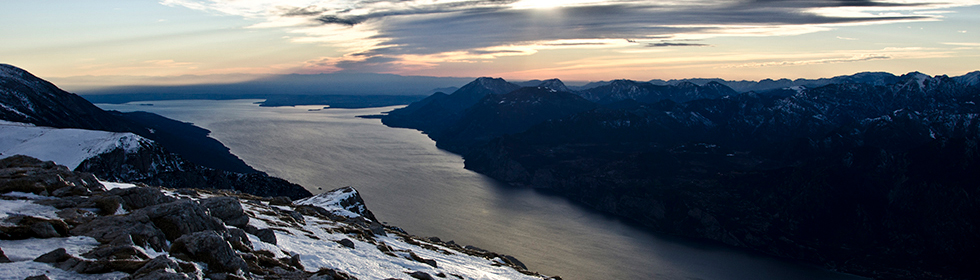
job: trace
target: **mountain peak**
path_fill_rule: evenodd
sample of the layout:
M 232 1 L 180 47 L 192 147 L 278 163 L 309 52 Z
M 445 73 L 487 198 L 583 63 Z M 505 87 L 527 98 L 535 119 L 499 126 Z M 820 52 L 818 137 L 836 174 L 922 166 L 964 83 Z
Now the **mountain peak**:
M 548 88 L 556 91 L 569 92 L 571 91 L 562 81 L 556 78 L 552 79 L 546 80 L 539 84 L 538 87 Z

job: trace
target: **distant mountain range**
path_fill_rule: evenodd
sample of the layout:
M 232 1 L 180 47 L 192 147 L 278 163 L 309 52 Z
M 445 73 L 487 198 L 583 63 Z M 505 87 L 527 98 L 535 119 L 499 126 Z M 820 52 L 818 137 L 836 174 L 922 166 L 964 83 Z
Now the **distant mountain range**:
M 229 149 L 215 139 L 208 137 L 208 130 L 147 112 L 122 113 L 113 111 L 104 111 L 79 96 L 64 91 L 50 83 L 14 66 L 0 63 L 0 119 L 12 122 L 55 128 L 69 128 L 97 131 L 131 133 L 146 138 L 137 147 L 129 149 L 106 149 L 90 155 L 74 167 L 77 171 L 91 172 L 103 179 L 124 182 L 138 182 L 168 187 L 187 187 L 233 189 L 262 196 L 287 196 L 295 198 L 307 197 L 313 194 L 300 186 L 255 170 L 230 153 Z M 50 145 L 81 145 L 77 135 L 90 135 L 90 133 L 66 133 L 74 136 L 60 139 L 63 143 L 49 139 Z
M 887 73 L 866 73 L 815 80 L 740 82 L 701 79 L 649 82 L 617 80 L 572 89 L 555 80 L 519 85 L 492 78 L 480 78 L 449 94 L 436 94 L 380 117 L 385 125 L 419 129 L 429 135 L 441 148 L 463 155 L 467 168 L 510 184 L 548 190 L 607 213 L 631 219 L 661 232 L 713 240 L 774 255 L 813 262 L 834 270 L 885 279 L 974 279 L 980 276 L 974 265 L 980 260 L 980 160 L 980 84 L 977 71 L 960 77 L 932 76 L 914 72 L 898 76 Z
M 267 99 L 263 106 L 328 105 L 337 108 L 358 108 L 409 104 L 435 92 L 456 90 L 454 86 L 466 83 L 471 78 L 457 78 L 414 76 L 404 76 L 389 74 L 357 73 L 332 73 L 328 74 L 296 74 L 272 76 L 250 81 L 222 84 L 208 84 L 161 86 L 121 86 L 105 88 L 91 88 L 82 90 L 79 94 L 93 103 L 123 103 L 135 101 L 204 99 L 220 100 L 239 99 Z

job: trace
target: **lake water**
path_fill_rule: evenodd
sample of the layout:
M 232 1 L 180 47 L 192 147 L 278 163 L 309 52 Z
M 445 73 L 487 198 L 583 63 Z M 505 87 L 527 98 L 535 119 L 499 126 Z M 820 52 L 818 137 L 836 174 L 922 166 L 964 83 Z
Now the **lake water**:
M 418 131 L 385 127 L 378 119 L 362 119 L 354 116 L 387 112 L 397 107 L 361 109 L 328 109 L 315 111 L 319 106 L 305 106 L 268 108 L 255 105 L 256 100 L 210 101 L 198 100 L 144 102 L 154 105 L 124 104 L 97 104 L 104 109 L 124 111 L 148 111 L 210 129 L 214 137 L 230 148 L 232 152 L 254 168 L 299 184 L 316 193 L 344 186 L 353 186 L 361 193 L 368 206 L 380 220 L 402 228 L 414 235 L 432 236 L 515 256 L 532 270 L 570 280 L 605 279 L 863 279 L 716 244 L 654 234 L 624 222 L 575 205 L 560 197 L 545 195 L 529 189 L 510 187 L 463 168 L 463 159 L 459 156 L 436 148 L 434 142 Z

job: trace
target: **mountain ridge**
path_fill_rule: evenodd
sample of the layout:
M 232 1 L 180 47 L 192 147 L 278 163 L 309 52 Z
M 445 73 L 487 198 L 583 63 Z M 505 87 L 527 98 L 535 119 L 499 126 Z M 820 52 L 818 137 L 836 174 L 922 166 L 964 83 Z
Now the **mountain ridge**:
M 445 143 L 445 129 L 461 119 L 427 120 L 449 122 L 423 129 L 442 148 L 463 155 L 465 167 L 509 184 L 547 190 L 598 210 L 636 221 L 656 231 L 711 240 L 777 256 L 807 261 L 834 270 L 877 278 L 902 279 L 936 278 L 969 279 L 979 276 L 969 267 L 980 259 L 978 242 L 971 241 L 980 220 L 975 181 L 980 165 L 975 143 L 980 140 L 980 89 L 970 82 L 972 76 L 951 77 L 913 72 L 898 76 L 885 73 L 864 73 L 835 79 L 840 83 L 790 88 L 774 92 L 737 92 L 717 81 L 705 83 L 715 92 L 704 94 L 693 81 L 664 86 L 619 79 L 577 94 L 599 104 L 593 109 L 545 120 L 526 120 L 524 131 L 494 134 L 496 138 Z M 516 114 L 504 109 L 482 114 L 492 119 Z M 388 114 L 385 124 L 396 123 L 406 115 Z

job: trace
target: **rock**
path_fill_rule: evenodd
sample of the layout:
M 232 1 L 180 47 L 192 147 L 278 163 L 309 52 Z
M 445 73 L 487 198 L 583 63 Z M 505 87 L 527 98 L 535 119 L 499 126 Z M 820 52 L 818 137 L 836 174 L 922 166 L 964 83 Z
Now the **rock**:
M 66 223 L 72 226 L 75 226 L 89 222 L 99 216 L 94 213 L 90 211 L 82 209 L 76 208 L 69 208 L 63 209 L 55 213 L 60 218 Z
M 45 275 L 41 274 L 43 275 L 38 275 L 26 277 L 24 280 L 51 280 L 50 278 Z
M 64 261 L 72 257 L 72 256 L 68 254 L 65 248 L 59 248 L 44 254 L 32 260 L 36 262 L 47 263 L 56 263 Z
M 161 255 L 151 260 L 138 270 L 133 273 L 133 275 L 141 274 L 145 274 L 155 270 L 169 270 L 178 271 L 180 268 L 176 262 L 165 255 Z
M 148 255 L 141 250 L 131 245 L 120 245 L 122 246 L 104 245 L 106 246 L 101 246 L 83 254 L 82 256 L 90 259 L 107 260 L 146 260 L 150 259 Z
M 5 255 L 1 247 L 0 249 L 0 263 L 8 263 L 12 261 Z
M 119 210 L 122 205 L 123 201 L 121 197 L 113 195 L 111 196 L 98 196 L 93 198 L 92 201 L 99 210 L 100 215 L 114 215 Z
M 238 199 L 231 197 L 214 197 L 199 200 L 198 203 L 199 203 L 210 211 L 211 215 L 223 221 L 227 225 L 242 228 L 248 224 L 249 218 L 245 213 Z
M 430 275 L 427 273 L 419 271 L 415 271 L 415 272 L 408 273 L 408 275 L 416 279 L 423 280 L 434 280 L 434 278 Z
M 190 200 L 181 200 L 173 202 L 150 206 L 140 209 L 132 214 L 145 214 L 153 223 L 158 228 L 165 234 L 168 240 L 174 240 L 185 234 L 207 230 L 222 231 L 226 229 L 220 220 L 209 215 L 204 207 Z
M 344 238 L 344 239 L 337 241 L 336 242 L 345 247 L 347 247 L 353 249 L 355 248 L 355 244 L 350 239 Z
M 253 250 L 253 246 L 247 235 L 247 234 L 244 230 L 237 228 L 228 228 L 226 232 L 223 235 L 224 239 L 235 249 L 239 251 L 246 252 L 250 252 Z
M 130 238 L 134 244 L 143 247 L 148 246 L 158 251 L 166 251 L 168 247 L 166 243 L 167 237 L 161 230 L 154 225 L 149 216 L 142 212 L 138 211 L 127 215 L 98 217 L 87 223 L 79 225 L 71 230 L 71 234 L 93 237 L 103 243 L 111 242 L 119 238 Z
M 343 272 L 328 268 L 322 268 L 315 273 L 308 279 L 323 280 L 344 280 L 357 279 Z
M 242 258 L 231 247 L 224 239 L 214 231 L 210 230 L 206 230 L 184 235 L 174 240 L 169 252 L 176 257 L 194 261 L 203 262 L 207 264 L 210 271 L 215 272 L 227 272 L 231 273 L 244 272 L 248 272 L 248 266 Z
M 269 202 L 270 206 L 271 205 L 291 206 L 293 204 L 292 200 L 288 197 L 282 196 L 276 196 L 278 197 L 273 197 Z
M 119 196 L 122 200 L 122 204 L 125 209 L 130 211 L 147 207 L 175 201 L 175 198 L 164 195 L 159 189 L 150 187 L 135 187 L 131 188 L 120 188 L 109 190 L 106 195 L 112 195 Z
M 524 264 L 516 258 L 512 256 L 508 255 L 501 255 L 502 259 L 509 264 L 513 266 L 519 267 L 525 270 L 527 270 L 527 268 L 525 264 Z
M 0 226 L 0 239 L 15 239 L 42 238 L 63 237 L 68 236 L 68 226 L 64 221 L 41 218 L 29 216 L 12 216 L 3 220 L 2 224 L 14 225 L 12 226 Z
M 410 251 L 409 253 L 412 260 L 423 263 L 427 264 L 433 267 L 438 268 L 436 261 L 432 259 L 426 259 L 419 256 L 415 253 Z
M 66 196 L 89 195 L 94 191 L 104 191 L 105 189 L 91 173 L 76 173 L 61 165 L 57 165 L 50 161 L 41 161 L 31 157 L 20 155 L 15 155 L 0 160 L 0 193 L 16 191 L 32 193 L 41 195 Z
M 302 214 L 296 211 L 283 210 L 279 210 L 280 214 L 284 214 L 291 218 L 291 219 L 297 223 L 304 224 L 305 224 L 305 219 Z
M 277 244 L 276 236 L 274 230 L 266 228 L 267 229 L 259 229 L 253 226 L 249 225 L 244 229 L 248 233 L 257 236 L 261 241 L 272 244 Z

